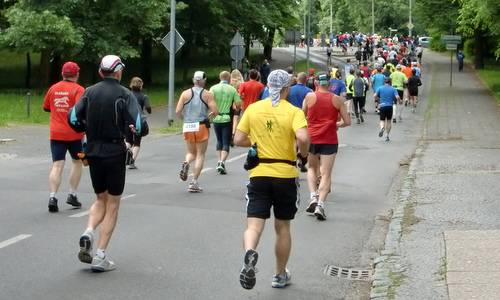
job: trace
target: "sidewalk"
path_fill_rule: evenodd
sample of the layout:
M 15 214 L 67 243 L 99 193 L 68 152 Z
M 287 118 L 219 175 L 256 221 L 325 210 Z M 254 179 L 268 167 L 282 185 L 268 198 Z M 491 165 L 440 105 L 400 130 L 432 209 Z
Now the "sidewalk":
M 432 76 L 423 138 L 412 162 L 395 210 L 382 256 L 378 282 L 389 281 L 389 289 L 380 288 L 375 281 L 372 298 L 419 299 L 498 299 L 500 292 L 500 230 L 500 109 L 488 91 L 469 68 L 463 73 L 454 72 L 453 89 L 449 85 L 449 57 L 427 52 L 424 56 L 427 65 L 431 65 Z

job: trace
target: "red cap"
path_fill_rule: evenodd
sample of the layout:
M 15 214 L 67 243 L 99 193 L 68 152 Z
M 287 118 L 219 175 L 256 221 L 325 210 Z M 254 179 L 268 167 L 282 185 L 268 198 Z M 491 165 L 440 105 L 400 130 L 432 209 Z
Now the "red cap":
M 316 74 L 315 73 L 315 69 L 314 68 L 310 68 L 309 70 L 309 74 L 312 75 Z
M 62 68 L 62 75 L 65 76 L 69 77 L 73 77 L 77 75 L 80 69 L 78 65 L 74 62 L 70 61 L 64 64 Z

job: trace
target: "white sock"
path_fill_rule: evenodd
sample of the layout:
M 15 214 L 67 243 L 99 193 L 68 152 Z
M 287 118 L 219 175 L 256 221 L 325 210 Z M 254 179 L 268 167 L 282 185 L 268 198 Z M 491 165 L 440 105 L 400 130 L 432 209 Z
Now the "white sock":
M 56 193 L 55 192 L 51 192 L 49 195 L 50 198 L 55 197 Z
M 69 194 L 74 195 L 72 196 L 76 196 L 76 191 L 70 188 L 69 190 Z
M 85 230 L 85 233 L 89 233 L 93 235 L 94 233 L 94 229 L 93 229 L 89 227 Z
M 97 249 L 96 254 L 96 256 L 102 259 L 104 259 L 106 257 L 105 250 L 103 249 Z
M 311 192 L 310 195 L 310 199 L 314 199 L 316 196 L 317 195 L 316 192 Z
M 323 207 L 324 209 L 325 203 L 323 201 L 319 200 L 317 205 Z

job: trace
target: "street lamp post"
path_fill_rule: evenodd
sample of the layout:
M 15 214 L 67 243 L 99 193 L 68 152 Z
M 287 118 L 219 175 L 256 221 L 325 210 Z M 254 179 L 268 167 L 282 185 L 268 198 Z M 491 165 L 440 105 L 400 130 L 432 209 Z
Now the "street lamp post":
M 307 10 L 308 11 L 307 14 L 308 18 L 307 19 L 307 32 L 306 36 L 307 50 L 306 61 L 307 70 L 309 70 L 310 58 L 310 36 L 311 18 L 311 2 L 314 0 L 307 0 L 308 3 L 306 4 L 308 5 Z
M 409 31 L 409 37 L 413 36 L 412 35 L 412 30 L 413 26 L 412 21 L 412 0 L 409 0 L 409 21 L 408 25 Z
M 375 25 L 374 12 L 374 0 L 372 0 L 371 3 L 372 18 L 371 22 L 372 20 L 372 34 L 376 33 L 375 32 L 375 28 L 374 30 Z
M 173 124 L 174 112 L 174 106 L 175 96 L 174 92 L 175 88 L 175 41 L 176 33 L 175 29 L 176 25 L 176 0 L 171 0 L 170 15 L 170 37 L 169 66 L 169 80 L 168 103 L 168 124 L 171 125 Z

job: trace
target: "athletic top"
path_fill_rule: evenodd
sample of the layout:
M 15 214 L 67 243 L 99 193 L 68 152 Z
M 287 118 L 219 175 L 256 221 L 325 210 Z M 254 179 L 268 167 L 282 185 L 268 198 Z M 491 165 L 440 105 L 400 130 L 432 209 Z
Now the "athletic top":
M 341 96 L 342 93 L 346 93 L 347 91 L 345 83 L 341 80 L 336 78 L 334 78 L 330 80 L 330 84 L 329 88 L 330 92 L 338 96 Z
M 312 92 L 312 90 L 301 83 L 297 83 L 297 84 L 291 87 L 290 90 L 288 97 L 288 101 L 293 105 L 301 109 L 302 109 L 302 105 L 305 97 L 308 93 Z
M 134 125 L 137 136 L 145 136 L 148 132 L 148 126 L 146 120 L 142 117 L 140 107 L 135 97 L 131 91 L 120 85 L 119 81 L 113 78 L 104 78 L 102 81 L 86 89 L 80 100 L 71 110 L 68 116 L 70 125 L 74 129 L 81 131 L 86 131 L 87 141 L 87 146 L 86 153 L 88 157 L 111 157 L 120 155 L 125 153 L 126 149 L 124 141 L 125 134 L 129 129 L 129 125 Z
M 354 93 L 353 92 L 353 91 L 350 87 L 351 83 L 355 78 L 355 76 L 351 74 L 349 74 L 348 76 L 347 74 L 346 81 L 347 93 L 350 94 Z
M 257 143 L 258 158 L 277 159 L 296 161 L 296 142 L 295 133 L 298 129 L 307 127 L 307 123 L 303 111 L 294 106 L 286 100 L 279 101 L 277 106 L 272 107 L 272 102 L 269 98 L 257 102 L 249 106 L 238 125 L 237 129 L 249 135 L 252 144 Z M 286 163 L 261 163 L 249 172 L 251 177 L 265 176 L 279 178 L 295 178 L 300 176 L 296 167 Z
M 405 74 L 399 71 L 396 71 L 392 73 L 390 77 L 392 82 L 392 86 L 399 90 L 404 90 L 404 84 L 407 79 Z
M 205 90 L 200 87 L 191 87 L 192 96 L 190 100 L 184 103 L 183 110 L 183 119 L 184 123 L 192 123 L 201 122 L 207 119 L 208 108 L 208 104 L 202 99 L 202 95 Z
M 218 84 L 211 87 L 209 91 L 213 93 L 215 102 L 217 106 L 219 113 L 213 120 L 213 123 L 226 123 L 231 122 L 231 117 L 230 113 L 233 102 L 238 103 L 242 102 L 235 88 L 224 81 L 223 81 Z
M 135 96 L 141 108 L 141 112 L 142 111 L 145 109 L 150 115 L 151 113 L 151 107 L 148 96 L 141 92 L 132 90 L 133 95 Z
M 243 110 L 245 110 L 249 105 L 253 103 L 258 99 L 262 92 L 265 86 L 260 82 L 255 80 L 249 80 L 251 81 L 244 82 L 240 84 L 239 89 L 238 91 L 241 97 L 243 104 Z
M 308 130 L 312 144 L 338 144 L 337 129 L 336 123 L 339 112 L 332 102 L 333 95 L 331 93 L 315 92 L 316 98 L 315 104 L 307 109 Z
M 372 76 L 372 83 L 373 91 L 375 92 L 381 87 L 384 85 L 385 75 L 381 73 L 377 73 Z
M 398 95 L 398 94 L 397 90 L 393 87 L 388 85 L 384 85 L 377 90 L 376 95 L 380 98 L 380 102 L 379 107 L 392 107 L 395 102 Z
M 415 75 L 415 76 L 410 77 L 408 80 L 408 89 L 410 93 L 414 94 L 418 92 L 418 88 L 421 84 L 422 85 L 421 81 L 419 77 Z
M 81 140 L 83 137 L 83 133 L 78 133 L 70 127 L 67 121 L 67 115 L 70 110 L 81 97 L 85 90 L 82 86 L 74 82 L 68 81 L 60 81 L 49 88 L 45 96 L 43 107 L 44 110 L 50 112 L 50 140 L 71 141 Z
M 368 88 L 368 84 L 367 83 L 363 77 L 356 77 L 352 82 L 353 97 L 364 97 Z

